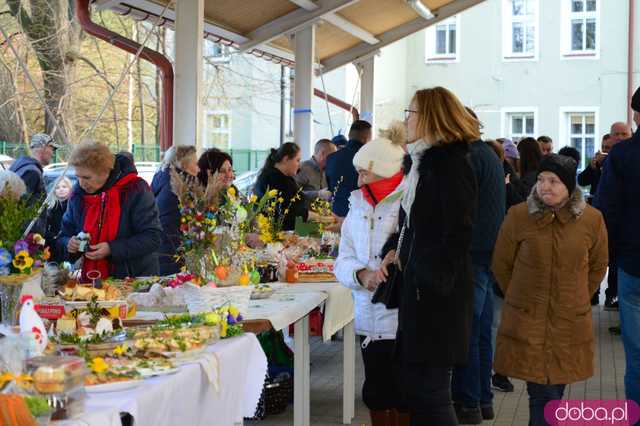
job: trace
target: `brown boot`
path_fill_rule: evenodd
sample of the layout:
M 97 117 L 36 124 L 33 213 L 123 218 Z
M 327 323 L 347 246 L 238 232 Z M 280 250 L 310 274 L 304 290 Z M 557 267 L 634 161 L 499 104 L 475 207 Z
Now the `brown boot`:
M 398 426 L 410 426 L 410 413 L 401 411 L 394 410 L 395 414 L 395 421 L 396 419 L 395 425 Z
M 373 426 L 395 426 L 392 420 L 392 410 L 370 410 L 371 424 Z

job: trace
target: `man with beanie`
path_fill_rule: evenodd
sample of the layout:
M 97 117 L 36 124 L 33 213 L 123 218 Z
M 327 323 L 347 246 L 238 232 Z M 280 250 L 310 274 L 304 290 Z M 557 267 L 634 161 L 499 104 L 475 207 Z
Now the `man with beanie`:
M 459 424 L 480 424 L 484 420 L 494 419 L 493 405 L 493 395 L 491 391 L 492 365 L 493 358 L 492 339 L 494 278 L 490 269 L 493 251 L 499 230 L 504 218 L 506 203 L 506 189 L 504 171 L 500 160 L 486 142 L 478 141 L 470 145 L 470 158 L 478 187 L 478 197 L 473 226 L 471 252 L 474 275 L 474 307 L 472 329 L 468 360 L 465 366 L 455 368 L 452 381 L 452 392 Z
M 32 156 L 22 156 L 13 163 L 10 170 L 17 174 L 24 181 L 27 188 L 27 192 L 33 202 L 40 201 L 45 197 L 46 193 L 43 177 L 43 167 L 51 163 L 55 151 L 59 146 L 50 135 L 39 133 L 32 136 L 30 144 L 30 148 Z
M 636 131 L 632 138 L 617 143 L 611 150 L 604 164 L 602 174 L 594 204 L 603 213 L 609 234 L 609 244 L 615 252 L 618 271 L 618 295 L 622 338 L 626 357 L 625 386 L 626 398 L 640 404 L 640 199 L 639 195 L 640 180 L 640 132 Z M 635 125 L 640 127 L 640 88 L 633 95 L 631 104 Z
M 401 145 L 405 139 L 401 137 L 394 137 L 390 135 L 366 143 L 355 155 L 352 163 L 357 171 L 359 189 L 352 192 L 349 199 L 350 209 L 343 224 L 338 257 L 336 261 L 334 271 L 338 280 L 352 291 L 355 304 L 355 328 L 360 340 L 365 376 L 362 392 L 363 401 L 369 409 L 373 426 L 409 425 L 409 414 L 404 411 L 405 404 L 400 398 L 402 391 L 399 381 L 399 375 L 394 366 L 394 350 L 398 319 L 398 309 L 389 309 L 382 303 L 372 303 L 371 299 L 377 287 L 382 284 L 378 274 L 382 260 L 380 254 L 387 239 L 397 230 L 402 191 L 404 149 Z
M 349 141 L 345 147 L 328 156 L 326 163 L 325 172 L 329 190 L 333 193 L 334 197 L 332 205 L 332 210 L 335 215 L 340 218 L 345 218 L 349 210 L 349 204 L 348 202 L 351 192 L 358 188 L 357 182 L 358 176 L 352 162 L 354 157 L 358 150 L 370 140 L 372 135 L 372 131 L 371 124 L 362 120 L 357 120 L 351 126 L 349 133 Z

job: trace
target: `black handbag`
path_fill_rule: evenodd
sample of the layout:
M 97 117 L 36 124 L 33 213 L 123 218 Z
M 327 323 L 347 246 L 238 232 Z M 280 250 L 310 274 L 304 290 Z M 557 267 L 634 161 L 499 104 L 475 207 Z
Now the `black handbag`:
M 382 303 L 389 309 L 395 309 L 399 308 L 400 300 L 400 292 L 402 284 L 403 274 L 396 262 L 394 262 L 387 266 L 388 276 L 387 280 L 384 282 L 379 284 L 371 300 L 372 303 Z M 396 250 L 396 261 L 397 261 L 401 248 L 406 228 L 406 218 L 404 218 Z
M 399 269 L 396 264 L 390 264 L 387 268 L 389 273 L 388 278 L 386 281 L 378 285 L 371 300 L 372 303 L 382 303 L 389 309 L 395 309 L 399 308 L 401 280 L 402 278 L 402 273 Z

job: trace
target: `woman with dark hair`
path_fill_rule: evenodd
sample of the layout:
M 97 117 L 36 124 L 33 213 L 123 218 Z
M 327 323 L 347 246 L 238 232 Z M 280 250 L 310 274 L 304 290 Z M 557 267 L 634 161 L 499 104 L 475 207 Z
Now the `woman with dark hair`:
M 502 162 L 505 177 L 506 189 L 506 210 L 507 210 L 514 205 L 518 204 L 526 199 L 526 195 L 524 193 L 524 188 L 521 181 L 513 167 L 511 162 L 507 161 L 506 152 L 503 144 L 497 141 L 491 140 L 486 141 L 491 147 Z M 515 145 L 513 145 L 513 146 L 515 150 Z
M 217 171 L 227 188 L 232 186 L 235 176 L 233 169 L 233 161 L 231 156 L 227 153 L 216 148 L 212 148 L 205 151 L 198 160 L 198 169 L 199 167 L 198 179 L 201 185 L 206 186 L 208 182 L 208 178 L 209 174 L 214 175 Z
M 305 220 L 307 220 L 309 213 L 302 198 L 299 187 L 293 178 L 297 173 L 299 168 L 301 156 L 301 152 L 300 148 L 297 144 L 289 142 L 284 144 L 277 149 L 272 149 L 258 177 L 254 190 L 255 194 L 260 198 L 267 192 L 271 190 L 277 190 L 279 197 L 283 200 L 278 206 L 278 214 L 283 216 L 283 230 L 293 230 L 295 227 L 295 221 L 296 217 L 301 217 Z
M 543 154 L 537 141 L 534 138 L 528 137 L 521 140 L 517 146 L 520 157 L 520 176 L 525 192 L 525 197 L 529 195 L 533 187 L 537 181 L 537 174 Z

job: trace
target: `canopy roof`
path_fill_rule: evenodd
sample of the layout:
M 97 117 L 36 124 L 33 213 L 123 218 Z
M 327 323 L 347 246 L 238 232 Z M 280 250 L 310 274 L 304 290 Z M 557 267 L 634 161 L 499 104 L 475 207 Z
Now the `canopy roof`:
M 418 0 L 418 7 L 425 6 L 434 16 L 426 20 L 424 10 L 421 16 L 411 4 L 417 1 L 396 0 L 205 0 L 205 37 L 213 41 L 222 43 L 270 60 L 292 66 L 295 61 L 290 35 L 312 23 L 318 24 L 316 32 L 316 54 L 322 71 L 326 72 L 374 53 L 379 49 L 483 1 L 477 0 Z M 100 9 L 111 9 L 118 13 L 153 22 L 159 16 L 169 0 L 95 0 L 94 4 Z M 174 3 L 164 15 L 161 25 L 173 26 L 175 16 Z

